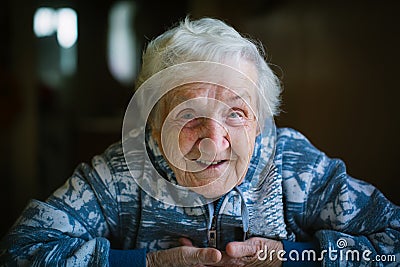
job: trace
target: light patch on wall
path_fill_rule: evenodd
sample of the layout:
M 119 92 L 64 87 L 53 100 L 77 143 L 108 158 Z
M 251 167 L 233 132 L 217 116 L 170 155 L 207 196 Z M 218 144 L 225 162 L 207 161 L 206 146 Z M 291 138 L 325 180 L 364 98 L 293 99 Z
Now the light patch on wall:
M 57 33 L 57 40 L 60 46 L 65 48 L 69 48 L 73 46 L 76 42 L 78 37 L 78 25 L 77 14 L 74 9 L 68 8 L 62 8 L 57 10 L 50 8 L 46 7 L 42 7 L 37 9 L 34 15 L 34 32 L 37 37 L 44 37 L 54 35 L 52 34 Z
M 58 13 L 57 38 L 58 42 L 62 47 L 67 49 L 71 47 L 76 43 L 78 36 L 77 14 L 76 13 L 73 9 L 69 8 L 62 8 L 58 10 Z
M 136 40 L 133 28 L 133 20 L 135 13 L 135 7 L 134 2 L 122 1 L 114 4 L 111 9 L 109 15 L 108 44 L 108 65 L 111 73 L 116 80 L 127 86 L 132 86 L 137 73 L 137 51 Z
M 59 83 L 59 79 L 54 79 L 60 75 L 68 76 L 72 75 L 76 72 L 77 64 L 77 51 L 78 29 L 78 20 L 76 11 L 71 8 L 65 8 L 55 9 L 47 7 L 41 7 L 36 10 L 34 16 L 33 27 L 35 35 L 39 38 L 55 36 L 57 40 L 58 48 L 57 47 L 59 57 L 54 57 L 54 53 L 40 53 L 42 58 L 38 58 L 41 62 L 58 62 L 59 68 L 50 70 L 45 64 L 39 64 L 39 74 L 47 83 L 52 85 L 55 87 Z M 40 49 L 50 49 L 53 47 L 48 45 Z
M 34 28 L 34 32 L 37 37 L 45 37 L 54 34 L 57 28 L 57 13 L 54 9 L 50 8 L 43 7 L 37 9 L 34 15 L 34 22 L 33 24 Z

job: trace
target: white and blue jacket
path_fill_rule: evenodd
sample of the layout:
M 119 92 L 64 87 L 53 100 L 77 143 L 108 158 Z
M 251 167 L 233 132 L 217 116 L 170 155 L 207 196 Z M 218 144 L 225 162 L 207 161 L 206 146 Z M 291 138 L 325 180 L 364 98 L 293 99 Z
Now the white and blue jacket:
M 121 143 L 110 146 L 102 155 L 94 157 L 91 165 L 81 164 L 63 186 L 53 193 L 46 201 L 32 200 L 9 232 L 1 241 L 0 266 L 109 266 L 128 261 L 134 266 L 145 266 L 145 253 L 179 246 L 178 239 L 182 237 L 190 238 L 196 247 L 215 246 L 222 251 L 228 242 L 258 236 L 282 240 L 286 251 L 293 249 L 300 251 L 311 247 L 320 251 L 338 251 L 336 259 L 326 255 L 317 263 L 327 266 L 398 266 L 400 262 L 400 208 L 389 201 L 371 184 L 349 177 L 342 161 L 329 158 L 310 144 L 308 140 L 296 130 L 286 129 L 277 129 L 276 147 L 273 163 L 259 174 L 263 179 L 254 174 L 253 161 L 262 159 L 262 141 L 258 140 L 246 180 L 214 203 L 198 207 L 181 207 L 169 205 L 157 200 L 142 190 L 132 177 L 125 160 Z M 356 250 L 361 252 L 369 250 L 368 259 L 361 257 L 339 257 L 349 251 L 351 255 Z M 138 159 L 137 173 L 146 176 L 141 155 L 146 151 L 137 151 Z M 154 155 L 153 162 L 158 162 L 160 171 L 165 173 L 166 180 L 171 173 L 159 161 L 158 155 Z M 375 261 L 377 255 L 393 255 L 390 261 Z

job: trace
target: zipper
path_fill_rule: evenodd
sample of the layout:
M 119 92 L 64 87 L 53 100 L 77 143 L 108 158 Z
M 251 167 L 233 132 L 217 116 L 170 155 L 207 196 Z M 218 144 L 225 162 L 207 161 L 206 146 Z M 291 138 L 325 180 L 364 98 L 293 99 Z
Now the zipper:
M 235 189 L 241 198 L 241 215 L 242 219 L 243 235 L 243 241 L 247 240 L 249 237 L 249 212 L 245 202 L 245 198 L 244 198 L 242 190 L 237 186 L 233 189 Z
M 208 232 L 207 234 L 208 238 L 208 246 L 213 248 L 217 248 L 217 217 L 219 213 L 220 209 L 225 198 L 225 195 L 218 200 L 217 204 L 214 210 L 214 203 L 209 203 L 207 207 L 209 215 L 209 219 Z
M 212 225 L 210 229 L 208 231 L 208 246 L 214 248 L 218 247 L 217 246 L 217 238 L 216 221 L 216 215 L 214 215 L 212 219 Z

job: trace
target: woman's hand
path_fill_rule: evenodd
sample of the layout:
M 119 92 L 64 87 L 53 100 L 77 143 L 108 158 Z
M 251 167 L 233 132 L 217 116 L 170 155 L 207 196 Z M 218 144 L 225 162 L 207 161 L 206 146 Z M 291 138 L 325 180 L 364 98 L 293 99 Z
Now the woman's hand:
M 216 264 L 222 259 L 222 255 L 220 251 L 216 249 L 212 248 L 197 248 L 191 245 L 191 242 L 187 239 L 181 239 L 182 246 L 170 249 L 157 251 L 153 252 L 147 253 L 146 258 L 147 262 L 146 266 L 149 267 L 166 267 L 171 266 L 176 267 L 197 266 L 195 267 L 208 266 L 212 266 Z
M 224 252 L 222 260 L 213 266 L 252 266 L 250 267 L 265 266 L 278 267 L 282 266 L 282 262 L 278 259 L 277 255 L 279 251 L 283 250 L 283 246 L 282 242 L 270 239 L 264 238 L 254 237 L 242 242 L 231 242 L 227 244 L 225 254 Z M 272 260 L 270 257 L 272 254 Z M 274 249 L 274 253 L 272 252 Z
M 222 254 L 222 259 L 215 263 L 209 263 L 208 266 L 228 266 L 230 267 L 247 266 L 255 267 L 260 266 L 264 266 L 278 267 L 282 266 L 282 262 L 277 258 L 278 251 L 283 250 L 283 246 L 282 242 L 270 239 L 254 237 L 242 242 L 232 242 L 228 243 L 225 250 Z M 189 246 L 193 247 L 191 241 L 185 238 L 181 238 L 180 241 L 182 245 Z M 272 255 L 272 259 L 269 257 Z M 271 251 L 274 250 L 274 253 Z

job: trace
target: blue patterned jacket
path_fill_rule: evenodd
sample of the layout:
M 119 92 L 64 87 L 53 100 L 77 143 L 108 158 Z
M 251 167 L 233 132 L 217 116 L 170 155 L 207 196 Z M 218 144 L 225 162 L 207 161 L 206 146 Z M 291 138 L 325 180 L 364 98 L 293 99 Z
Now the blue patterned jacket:
M 217 248 L 223 250 L 227 242 L 243 239 L 244 231 L 247 237 L 259 236 L 296 242 L 316 240 L 322 252 L 321 263 L 325 266 L 397 266 L 400 262 L 400 208 L 389 201 L 371 184 L 349 177 L 342 161 L 329 158 L 310 144 L 308 140 L 297 131 L 284 128 L 277 131 L 276 149 L 272 167 L 263 171 L 267 179 L 248 179 L 228 193 L 215 205 L 211 204 L 198 207 L 180 207 L 169 205 L 155 199 L 142 190 L 133 179 L 124 158 L 121 143 L 113 144 L 100 156 L 93 157 L 92 165 L 81 164 L 63 186 L 56 191 L 45 201 L 32 200 L 8 234 L 1 240 L 0 265 L 19 266 L 47 265 L 52 266 L 108 266 L 110 249 L 155 251 L 178 246 L 178 237 L 189 237 L 197 247 L 205 247 L 210 245 L 209 228 L 215 227 Z M 138 163 L 137 175 L 146 175 L 140 156 L 143 151 L 137 151 Z M 373 261 L 377 255 L 391 255 L 390 261 Z M 355 251 L 361 253 L 368 250 L 367 258 L 354 255 Z M 336 258 L 327 255 L 336 250 Z M 212 222 L 213 214 L 217 220 Z

